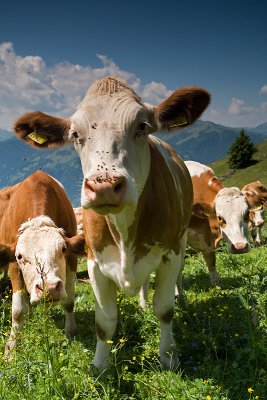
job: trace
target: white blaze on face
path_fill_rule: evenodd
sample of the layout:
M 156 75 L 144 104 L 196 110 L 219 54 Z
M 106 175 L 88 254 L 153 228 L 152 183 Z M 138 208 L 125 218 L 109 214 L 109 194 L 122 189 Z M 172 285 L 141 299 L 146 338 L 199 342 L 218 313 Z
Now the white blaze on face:
M 66 297 L 65 285 L 66 281 L 66 263 L 65 254 L 67 249 L 63 234 L 63 230 L 56 227 L 51 219 L 45 216 L 39 216 L 21 225 L 19 231 L 20 235 L 16 247 L 16 257 L 18 265 L 22 272 L 24 281 L 28 292 L 30 295 L 30 300 L 31 304 L 40 302 L 43 294 L 47 295 L 47 300 L 51 300 L 58 301 Z
M 146 182 L 150 166 L 150 156 L 147 138 L 148 134 L 151 129 L 151 113 L 148 107 L 144 105 L 139 97 L 128 88 L 122 88 L 113 94 L 98 94 L 92 86 L 76 113 L 71 118 L 70 139 L 74 141 L 74 145 L 80 157 L 84 176 L 81 198 L 81 205 L 86 208 L 93 207 L 98 212 L 103 214 L 116 213 L 128 205 L 135 206 Z M 113 182 L 115 182 L 114 191 L 104 193 L 105 187 Z M 96 192 L 100 187 L 100 191 L 96 197 Z
M 235 187 L 230 188 L 224 188 L 219 191 L 215 199 L 216 214 L 223 234 L 228 242 L 228 248 L 230 252 L 234 252 L 239 251 L 243 252 L 249 250 L 249 246 L 247 238 L 248 234 L 248 227 L 247 223 L 248 217 L 248 204 L 245 197 L 239 189 Z
M 250 214 L 250 218 L 253 222 L 255 226 L 262 226 L 264 223 L 264 215 L 265 211 L 262 206 L 261 208 L 257 209 L 252 209 Z

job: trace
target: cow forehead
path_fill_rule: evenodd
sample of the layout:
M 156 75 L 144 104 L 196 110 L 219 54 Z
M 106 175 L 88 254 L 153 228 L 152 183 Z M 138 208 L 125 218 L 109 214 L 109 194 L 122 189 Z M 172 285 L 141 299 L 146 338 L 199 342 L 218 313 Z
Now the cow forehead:
M 114 97 L 104 96 L 95 100 L 86 102 L 86 105 L 82 104 L 71 118 L 71 130 L 75 130 L 86 133 L 90 131 L 92 135 L 108 130 L 120 133 L 124 132 L 134 121 L 139 121 L 150 122 L 151 117 L 148 109 L 137 102 L 132 97 L 115 95 Z
M 29 255 L 37 250 L 48 250 L 51 254 L 61 249 L 65 242 L 64 238 L 58 228 L 42 228 L 38 230 L 34 229 L 28 229 L 22 233 L 19 237 L 17 245 L 17 252 L 21 251 L 26 250 Z
M 232 187 L 234 188 L 225 188 L 220 190 L 215 198 L 216 210 L 217 213 L 232 213 L 234 212 L 238 214 L 242 214 L 246 212 L 248 208 L 248 205 L 245 197 L 242 193 L 238 188 Z

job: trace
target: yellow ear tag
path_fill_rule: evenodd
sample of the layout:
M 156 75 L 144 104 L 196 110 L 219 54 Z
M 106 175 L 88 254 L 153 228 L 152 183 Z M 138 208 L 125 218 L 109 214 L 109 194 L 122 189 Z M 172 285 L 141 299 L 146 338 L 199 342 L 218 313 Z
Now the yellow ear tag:
M 48 138 L 43 134 L 40 134 L 36 132 L 34 132 L 30 133 L 27 137 L 28 137 L 35 142 L 39 143 L 37 144 L 42 144 L 46 142 L 47 140 L 48 142 Z
M 263 206 L 261 205 L 258 206 L 253 209 L 256 211 L 258 211 L 263 209 Z
M 177 120 L 173 120 L 169 122 L 169 127 L 172 128 L 185 125 L 188 123 L 186 118 L 185 115 L 181 115 Z

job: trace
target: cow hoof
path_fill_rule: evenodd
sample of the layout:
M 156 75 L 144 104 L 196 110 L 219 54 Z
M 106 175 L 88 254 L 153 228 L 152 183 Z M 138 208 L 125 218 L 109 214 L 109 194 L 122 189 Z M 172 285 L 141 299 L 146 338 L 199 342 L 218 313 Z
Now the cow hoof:
M 65 328 L 65 333 L 68 339 L 72 341 L 73 339 L 74 341 L 74 337 L 77 336 L 78 332 L 78 329 L 76 324 Z
M 13 351 L 15 348 L 17 344 L 17 341 L 14 339 L 9 339 L 7 342 L 5 347 L 4 358 L 7 361 L 11 361 L 13 357 Z
M 179 365 L 179 359 L 177 354 L 172 354 L 174 355 L 168 356 L 160 357 L 160 361 L 162 369 L 165 370 L 172 370 L 172 371 L 177 369 Z

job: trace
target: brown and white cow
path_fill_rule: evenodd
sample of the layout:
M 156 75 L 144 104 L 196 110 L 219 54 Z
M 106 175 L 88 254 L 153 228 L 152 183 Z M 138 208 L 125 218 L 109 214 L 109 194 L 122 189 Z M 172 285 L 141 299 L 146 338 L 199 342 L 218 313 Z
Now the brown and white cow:
M 267 205 L 267 187 L 263 185 L 260 181 L 256 181 L 248 184 L 243 187 L 242 191 L 246 197 L 251 207 L 249 215 L 249 227 L 253 241 L 258 246 L 261 242 L 261 231 L 264 225 L 264 218 L 265 212 Z
M 71 203 L 62 187 L 55 179 L 41 171 L 37 171 L 20 183 L 14 186 L 14 190 L 2 217 L 0 225 L 0 264 L 4 266 L 9 264 L 9 272 L 13 289 L 12 302 L 12 327 L 9 339 L 6 345 L 6 354 L 16 345 L 16 336 L 21 329 L 27 312 L 29 308 L 29 303 L 34 304 L 44 301 L 60 302 L 64 308 L 66 316 L 65 331 L 68 336 L 74 336 L 77 329 L 73 315 L 74 299 L 74 285 L 77 262 L 77 254 L 81 254 L 85 242 L 83 236 L 76 236 L 76 222 Z
M 168 368 L 177 362 L 172 328 L 175 300 L 175 284 L 186 246 L 186 230 L 191 216 L 193 195 L 191 179 L 187 169 L 172 147 L 155 137 L 149 134 L 154 131 L 161 130 L 169 132 L 191 124 L 198 118 L 209 103 L 210 96 L 205 90 L 195 87 L 184 88 L 176 91 L 158 106 L 154 107 L 145 103 L 127 84 L 116 78 L 108 77 L 93 84 L 75 113 L 69 120 L 57 118 L 38 112 L 27 113 L 18 119 L 14 127 L 17 136 L 29 143 L 40 148 L 62 145 L 67 142 L 73 142 L 80 157 L 84 176 L 81 197 L 81 204 L 84 209 L 84 230 L 88 247 L 92 249 L 94 258 L 88 260 L 88 270 L 96 301 L 95 317 L 96 321 L 97 342 L 94 364 L 102 370 L 108 366 L 110 346 L 107 342 L 114 334 L 117 322 L 116 292 L 118 288 L 129 296 L 136 295 L 152 271 L 156 271 L 156 284 L 153 306 L 161 327 L 160 356 L 162 365 Z
M 189 171 L 192 178 L 194 197 L 193 213 L 189 224 L 188 233 L 188 245 L 194 249 L 202 253 L 209 270 L 212 285 L 216 285 L 219 279 L 216 269 L 216 259 L 215 252 L 218 247 L 220 241 L 223 237 L 227 241 L 229 253 L 241 253 L 248 252 L 250 248 L 247 237 L 248 235 L 248 221 L 249 205 L 243 193 L 236 187 L 225 188 L 222 183 L 215 175 L 214 171 L 206 165 L 193 161 L 186 161 L 185 163 Z M 182 290 L 179 286 L 177 290 Z

